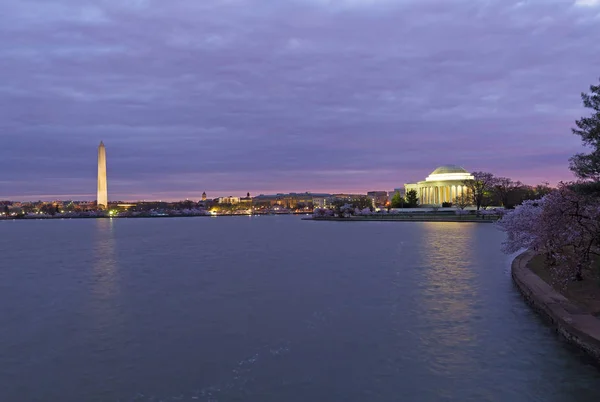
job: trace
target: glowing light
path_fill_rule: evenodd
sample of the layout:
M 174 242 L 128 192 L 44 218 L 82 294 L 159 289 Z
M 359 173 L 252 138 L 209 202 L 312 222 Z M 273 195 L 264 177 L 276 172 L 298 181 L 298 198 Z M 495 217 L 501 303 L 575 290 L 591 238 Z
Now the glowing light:
M 444 174 L 433 174 L 429 175 L 426 179 L 426 181 L 439 181 L 460 180 L 460 181 L 467 180 L 472 180 L 473 178 L 472 174 L 466 173 L 446 173 Z

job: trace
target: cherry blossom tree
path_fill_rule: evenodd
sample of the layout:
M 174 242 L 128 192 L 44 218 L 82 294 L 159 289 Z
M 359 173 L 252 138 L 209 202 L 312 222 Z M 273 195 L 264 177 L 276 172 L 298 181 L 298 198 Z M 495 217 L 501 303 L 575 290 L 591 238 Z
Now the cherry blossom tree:
M 583 268 L 588 267 L 591 261 L 591 255 L 598 254 L 598 246 L 600 246 L 600 199 L 593 197 L 586 197 L 574 191 L 570 185 L 561 184 L 557 190 L 546 196 L 546 204 L 540 217 L 539 228 L 540 242 L 546 252 L 547 258 L 551 265 L 560 265 L 563 279 L 568 279 L 573 277 L 578 280 L 583 279 Z
M 314 208 L 313 211 L 313 217 L 324 217 L 325 215 L 325 209 L 323 208 Z
M 506 213 L 497 224 L 499 228 L 507 233 L 507 238 L 503 244 L 503 252 L 511 253 L 524 249 L 531 249 L 544 254 L 547 262 L 553 271 L 554 277 L 564 283 L 571 280 L 582 280 L 585 267 L 589 267 L 592 260 L 592 255 L 598 255 L 600 244 L 600 199 L 582 195 L 573 190 L 573 184 L 561 184 L 558 188 L 539 200 L 528 200 L 514 210 Z
M 506 233 L 507 237 L 502 246 L 503 252 L 510 254 L 525 249 L 536 249 L 539 247 L 538 232 L 539 219 L 545 202 L 545 198 L 540 200 L 529 200 L 525 201 L 515 209 L 504 215 L 502 219 L 496 222 L 497 227 Z
M 339 208 L 339 217 L 343 217 L 345 218 L 349 217 L 353 214 L 354 210 L 353 205 L 346 203 Z

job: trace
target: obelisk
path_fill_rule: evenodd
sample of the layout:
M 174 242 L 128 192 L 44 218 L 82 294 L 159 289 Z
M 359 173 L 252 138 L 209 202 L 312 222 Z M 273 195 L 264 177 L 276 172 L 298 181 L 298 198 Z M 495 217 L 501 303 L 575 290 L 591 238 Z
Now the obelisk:
M 98 175 L 97 204 L 98 208 L 106 209 L 108 205 L 107 183 L 106 162 L 106 150 L 104 145 L 101 140 L 98 150 Z

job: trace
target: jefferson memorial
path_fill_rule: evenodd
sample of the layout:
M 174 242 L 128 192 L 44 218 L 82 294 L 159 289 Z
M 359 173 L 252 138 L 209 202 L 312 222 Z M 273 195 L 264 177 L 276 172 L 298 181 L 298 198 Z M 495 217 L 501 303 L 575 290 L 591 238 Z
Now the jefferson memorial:
M 445 165 L 437 168 L 423 181 L 412 184 L 404 184 L 405 192 L 412 190 L 416 191 L 418 195 L 420 204 L 425 205 L 440 204 L 444 202 L 452 202 L 457 197 L 467 193 L 468 190 L 463 181 L 475 179 L 468 171 L 461 167 L 456 165 Z

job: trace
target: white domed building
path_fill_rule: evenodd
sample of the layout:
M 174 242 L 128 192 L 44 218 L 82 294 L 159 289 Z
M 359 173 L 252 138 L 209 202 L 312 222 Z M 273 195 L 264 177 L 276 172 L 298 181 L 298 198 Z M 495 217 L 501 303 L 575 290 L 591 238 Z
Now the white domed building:
M 462 167 L 457 165 L 444 165 L 437 168 L 423 181 L 412 184 L 405 184 L 405 192 L 412 190 L 417 191 L 420 205 L 437 205 L 446 202 L 452 202 L 457 197 L 468 192 L 467 188 L 464 184 L 464 180 L 470 180 L 474 179 L 470 173 Z

